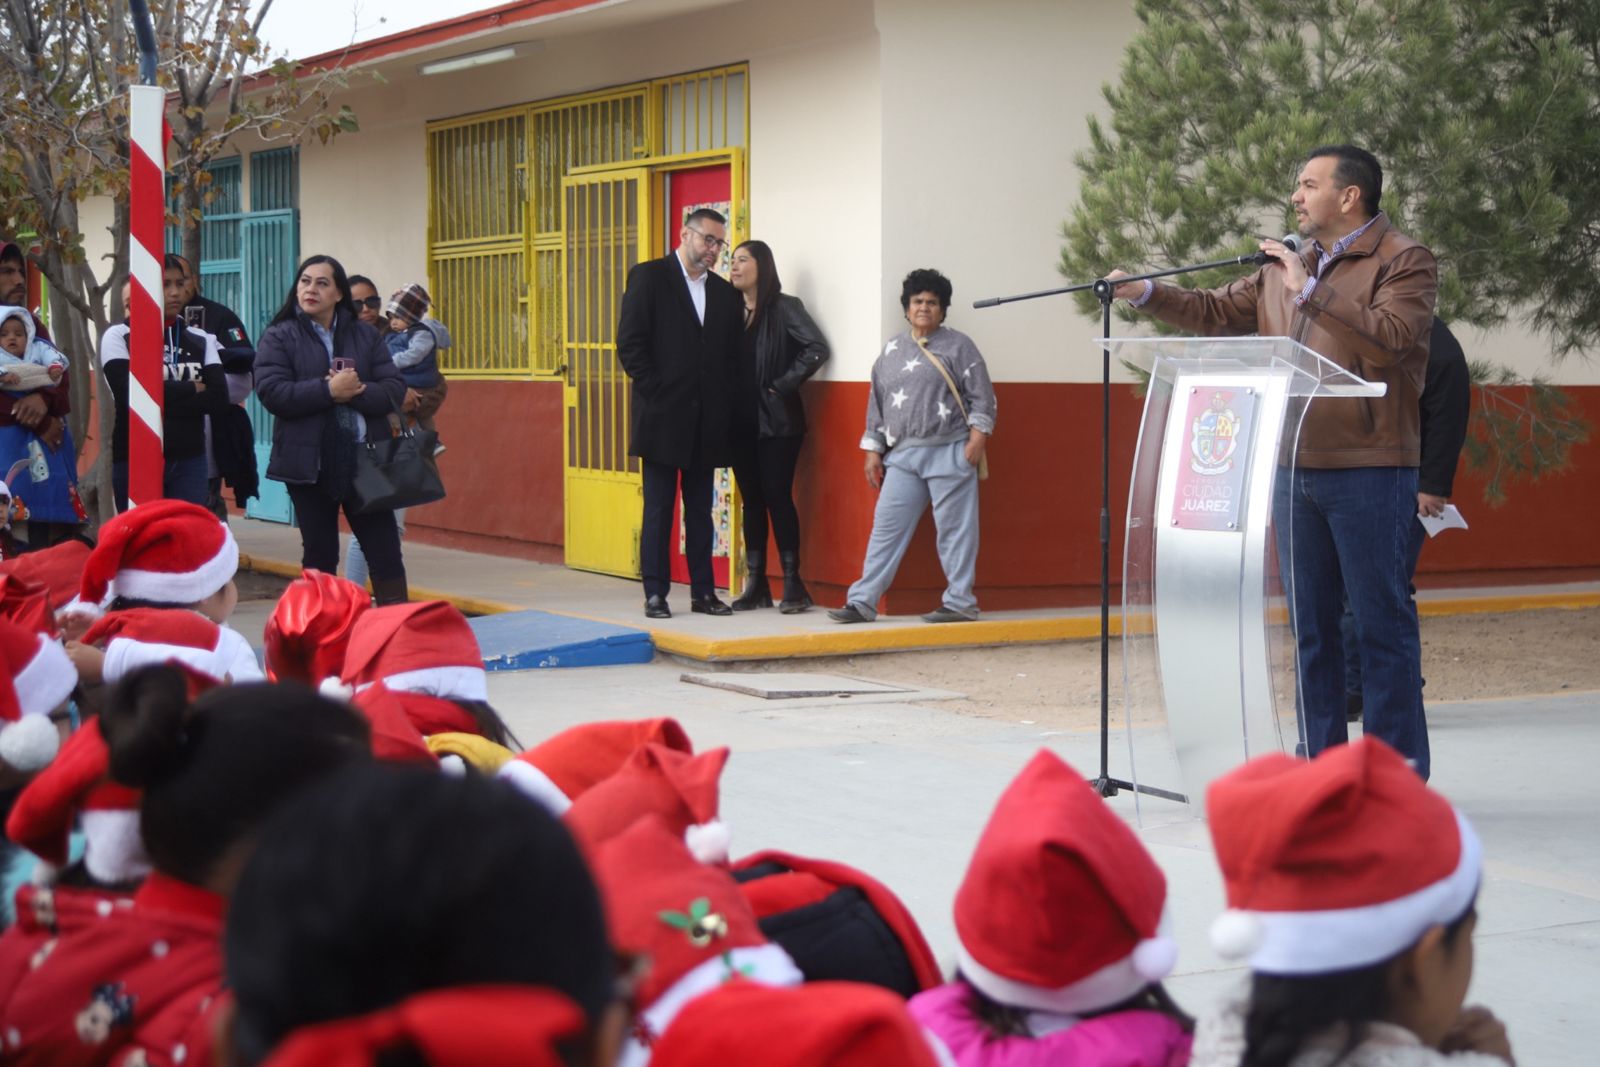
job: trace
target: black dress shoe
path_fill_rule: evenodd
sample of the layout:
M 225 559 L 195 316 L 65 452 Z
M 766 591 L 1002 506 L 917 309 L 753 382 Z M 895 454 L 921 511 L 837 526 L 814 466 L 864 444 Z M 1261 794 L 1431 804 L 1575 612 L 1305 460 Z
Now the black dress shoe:
M 727 616 L 732 614 L 732 608 L 726 603 L 719 600 L 714 593 L 703 597 L 696 597 L 691 599 L 691 612 L 706 614 L 714 616 Z
M 659 595 L 653 595 L 646 598 L 644 615 L 648 618 L 671 618 L 671 613 L 666 597 Z

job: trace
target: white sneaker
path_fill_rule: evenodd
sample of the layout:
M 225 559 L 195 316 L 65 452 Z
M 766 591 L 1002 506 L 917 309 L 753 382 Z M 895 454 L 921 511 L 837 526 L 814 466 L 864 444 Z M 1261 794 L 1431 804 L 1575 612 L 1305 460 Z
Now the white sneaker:
M 447 446 L 441 443 L 435 445 L 435 447 L 432 454 L 435 458 L 447 451 Z

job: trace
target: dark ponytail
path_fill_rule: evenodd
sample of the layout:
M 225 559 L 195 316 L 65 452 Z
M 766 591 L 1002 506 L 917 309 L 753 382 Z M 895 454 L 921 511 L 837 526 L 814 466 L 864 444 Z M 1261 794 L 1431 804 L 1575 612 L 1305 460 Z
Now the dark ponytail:
M 175 667 L 161 666 L 134 671 L 115 685 L 100 718 L 100 727 L 107 743 L 111 776 L 120 784 L 142 789 L 170 774 L 181 762 L 190 708 L 185 675 Z
M 1239 1067 L 1288 1067 L 1309 1039 L 1322 1035 L 1343 1033 L 1344 1043 L 1334 1063 L 1342 1061 L 1365 1040 L 1371 1023 L 1384 1020 L 1390 1013 L 1388 972 L 1398 955 L 1364 968 L 1324 974 L 1290 977 L 1253 973 L 1250 997 L 1245 1017 L 1246 1048 Z M 1475 903 L 1444 928 L 1444 944 L 1451 948 L 1475 912 Z
M 492 742 L 518 752 L 524 747 L 496 710 L 487 701 L 457 700 L 453 702 L 471 715 L 476 724 L 479 735 Z
M 290 794 L 334 769 L 371 758 L 366 721 L 352 709 L 295 684 L 257 684 L 216 688 L 192 703 L 187 700 L 186 676 L 174 666 L 160 665 L 133 672 L 112 690 L 100 722 L 109 752 L 112 779 L 141 790 L 141 837 L 154 866 L 165 874 L 194 885 L 206 886 L 220 862 L 235 846 L 252 838 L 259 824 Z

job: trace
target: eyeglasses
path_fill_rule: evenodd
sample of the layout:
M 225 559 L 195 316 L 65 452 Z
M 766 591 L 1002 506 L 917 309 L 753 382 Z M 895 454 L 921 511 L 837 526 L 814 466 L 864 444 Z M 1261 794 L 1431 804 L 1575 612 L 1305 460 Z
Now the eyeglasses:
M 727 246 L 728 242 L 723 238 L 708 234 L 700 229 L 691 226 L 686 228 L 700 237 L 702 241 L 709 245 L 713 249 L 719 249 Z
M 378 310 L 382 307 L 383 299 L 379 296 L 375 295 L 370 297 L 362 299 L 358 299 L 354 301 L 357 308 L 365 307 L 370 310 Z

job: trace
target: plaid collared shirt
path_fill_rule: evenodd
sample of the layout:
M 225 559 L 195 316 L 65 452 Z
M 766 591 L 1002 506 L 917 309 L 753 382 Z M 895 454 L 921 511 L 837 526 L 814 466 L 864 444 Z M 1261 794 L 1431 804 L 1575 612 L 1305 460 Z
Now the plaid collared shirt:
M 1374 215 L 1368 222 L 1334 243 L 1331 249 L 1326 249 L 1318 242 L 1313 241 L 1313 248 L 1319 255 L 1316 274 L 1309 279 L 1296 298 L 1296 304 L 1302 304 L 1309 299 L 1319 279 L 1330 261 L 1344 252 L 1377 221 L 1379 215 Z

